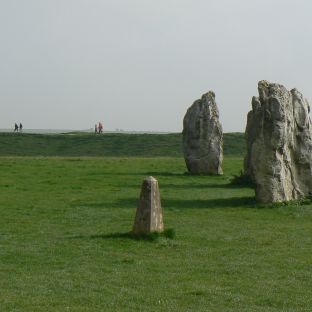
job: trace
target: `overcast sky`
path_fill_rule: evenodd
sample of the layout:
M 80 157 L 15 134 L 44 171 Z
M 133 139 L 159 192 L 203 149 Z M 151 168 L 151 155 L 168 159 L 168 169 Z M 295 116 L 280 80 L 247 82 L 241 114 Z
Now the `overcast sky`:
M 257 95 L 257 82 L 263 79 L 283 84 L 289 89 L 296 86 L 312 104 L 312 0 L 107 0 L 0 0 L 0 128 L 11 128 L 14 122 L 22 122 L 25 128 L 70 129 L 85 129 L 93 127 L 95 122 L 103 121 L 105 130 L 123 129 L 128 130 L 167 131 L 181 131 L 183 117 L 188 107 L 205 92 L 212 90 L 216 93 L 216 98 L 224 131 L 244 131 L 247 113 L 250 109 L 251 96 Z

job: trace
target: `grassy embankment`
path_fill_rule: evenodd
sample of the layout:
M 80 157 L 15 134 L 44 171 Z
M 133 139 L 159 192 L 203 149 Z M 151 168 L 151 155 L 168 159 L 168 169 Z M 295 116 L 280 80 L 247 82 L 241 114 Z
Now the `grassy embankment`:
M 0 156 L 98 156 L 129 157 L 133 156 L 140 157 L 157 157 L 161 156 L 170 157 L 182 157 L 182 152 L 181 143 L 182 137 L 180 133 L 170 134 L 110 134 L 98 135 L 82 133 L 74 134 L 38 134 L 0 133 Z M 224 135 L 224 154 L 240 156 L 244 154 L 245 150 L 245 143 L 243 133 L 228 133 Z
M 223 176 L 215 177 L 184 175 L 185 167 L 183 159 L 179 157 L 118 157 L 0 157 L 0 164 L 0 303 L 1 311 L 217 311 L 309 311 L 312 305 L 311 250 L 312 213 L 309 205 L 291 204 L 287 206 L 260 206 L 255 204 L 252 189 L 232 187 L 229 183 L 230 175 L 238 173 L 242 165 L 242 157 L 225 157 Z M 131 229 L 142 180 L 147 175 L 153 175 L 159 180 L 166 227 L 176 230 L 176 237 L 172 239 L 161 238 L 155 241 L 135 240 L 123 237 Z M 133 145 L 125 143 L 124 154 L 134 156 Z M 139 143 L 143 146 L 149 145 L 152 137 L 141 138 Z M 166 152 L 176 144 L 166 142 Z M 24 137 L 20 135 L 21 145 L 28 150 L 22 141 Z M 82 149 L 77 147 L 74 153 L 80 153 Z M 45 141 L 44 145 L 48 150 L 49 144 Z M 116 143 L 116 149 L 122 145 Z

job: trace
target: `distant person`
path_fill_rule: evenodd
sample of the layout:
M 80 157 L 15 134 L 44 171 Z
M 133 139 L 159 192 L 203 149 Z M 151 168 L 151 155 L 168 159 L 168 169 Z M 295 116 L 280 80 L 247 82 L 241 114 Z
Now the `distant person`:
M 18 132 L 19 127 L 18 127 L 17 123 L 15 123 L 14 130 L 14 132 Z
M 21 122 L 19 125 L 19 131 L 22 132 L 23 126 Z
M 94 129 L 95 130 L 95 134 L 99 133 L 98 132 L 98 127 L 96 123 Z
M 103 126 L 101 122 L 99 122 L 98 125 L 98 133 L 102 133 L 103 129 Z

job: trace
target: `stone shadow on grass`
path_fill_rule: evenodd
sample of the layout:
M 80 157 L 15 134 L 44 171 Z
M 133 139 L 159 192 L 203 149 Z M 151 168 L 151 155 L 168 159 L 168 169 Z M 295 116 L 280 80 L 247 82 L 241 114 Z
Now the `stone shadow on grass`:
M 167 188 L 174 189 L 180 189 L 184 190 L 191 189 L 218 189 L 232 189 L 247 188 L 251 188 L 248 186 L 242 186 L 234 185 L 230 183 L 221 183 L 223 184 L 217 183 L 204 183 L 206 184 L 190 183 L 177 184 L 171 183 L 163 183 L 159 183 L 161 189 Z M 127 186 L 125 187 L 131 188 L 135 188 L 139 189 L 140 185 L 140 183 L 136 184 L 127 184 Z M 157 179 L 159 177 L 155 176 L 153 176 Z
M 162 206 L 165 210 L 188 209 L 218 209 L 241 208 L 263 209 L 264 208 L 278 208 L 286 206 L 299 205 L 312 205 L 312 199 L 308 198 L 302 200 L 285 202 L 267 204 L 261 203 L 257 203 L 254 196 L 242 196 L 240 197 L 219 198 L 209 199 L 182 199 L 178 198 L 170 199 L 163 197 L 161 200 Z M 71 207 L 88 209 L 91 208 L 101 209 L 104 208 L 114 208 L 118 209 L 122 208 L 127 209 L 132 209 L 135 211 L 139 202 L 138 197 L 130 197 L 126 198 L 119 199 L 113 202 L 80 202 L 70 205 Z
M 154 176 L 179 177 L 183 177 L 192 176 L 182 172 L 113 172 L 106 171 L 102 172 L 92 172 L 88 174 L 91 175 L 99 175 L 99 176 L 103 175 L 107 175 L 114 176 L 114 175 L 119 176 L 143 176 L 141 177 L 150 176 Z
M 139 171 L 133 172 L 119 172 L 109 171 L 105 171 L 103 172 L 91 172 L 87 175 L 100 175 L 98 176 L 104 175 L 108 175 L 115 176 L 113 175 L 120 176 L 141 176 L 146 177 L 144 176 L 167 177 L 181 177 L 185 178 L 192 177 L 210 177 L 219 178 L 221 179 L 225 177 L 222 175 L 201 174 L 194 174 L 187 172 L 179 172 L 161 171 L 157 171 L 137 172 Z
M 219 188 L 224 189 L 232 189 L 243 188 L 229 183 L 225 184 L 226 183 L 220 184 L 216 183 L 198 184 L 194 183 L 182 184 L 175 184 L 165 183 L 161 183 L 160 186 L 162 188 L 182 189 L 208 189 L 210 188 L 215 189 Z
M 114 208 L 118 206 L 116 203 L 109 201 L 105 202 L 105 201 L 94 202 L 78 200 L 70 203 L 69 202 L 69 206 L 72 208 L 87 209 L 93 208 L 92 209 L 110 208 Z
M 156 176 L 169 177 L 173 176 L 176 177 L 183 177 L 188 176 L 188 174 L 184 172 L 161 172 L 153 171 L 149 172 L 143 173 L 148 176 L 153 176 L 158 177 Z
M 169 210 L 172 209 L 198 209 L 196 208 L 205 209 L 219 209 L 236 208 L 240 207 L 245 208 L 256 208 L 256 202 L 254 197 L 243 196 L 245 197 L 240 197 L 220 198 L 203 200 L 199 199 L 192 199 L 194 200 L 186 199 L 169 199 L 163 198 L 161 199 L 162 207 Z M 118 200 L 115 206 L 126 208 L 135 208 L 138 202 L 137 198 L 126 198 Z
M 168 209 L 172 208 L 177 209 L 194 209 L 198 208 L 203 209 L 220 209 L 225 208 L 223 209 L 232 208 L 255 208 L 256 201 L 254 197 L 243 196 L 245 197 L 240 197 L 220 198 L 203 200 L 197 199 L 193 200 L 173 199 L 163 199 L 162 202 L 163 207 Z
M 147 241 L 151 242 L 155 241 L 160 238 L 163 237 L 170 239 L 173 239 L 175 236 L 175 231 L 172 229 L 167 229 L 163 232 L 159 233 L 160 232 L 155 232 L 138 234 L 131 232 L 117 232 L 105 234 L 86 235 L 79 235 L 70 237 L 70 239 L 92 239 L 90 240 L 97 239 L 127 239 L 139 241 Z

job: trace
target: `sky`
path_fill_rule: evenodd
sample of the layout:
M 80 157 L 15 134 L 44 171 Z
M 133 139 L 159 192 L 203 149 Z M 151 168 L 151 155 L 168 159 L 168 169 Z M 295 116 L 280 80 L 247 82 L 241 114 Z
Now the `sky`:
M 26 129 L 74 129 L 81 130 L 93 127 L 96 122 L 102 121 L 106 130 L 122 129 L 126 131 L 154 131 L 177 132 L 182 130 L 184 114 L 189 106 L 203 94 L 212 89 L 215 93 L 224 132 L 245 131 L 246 116 L 251 107 L 251 97 L 258 94 L 257 82 L 264 79 L 282 84 L 289 89 L 296 87 L 312 104 L 312 0 L 98 0 L 0 0 L 0 128 L 12 128 L 15 122 L 22 122 Z

